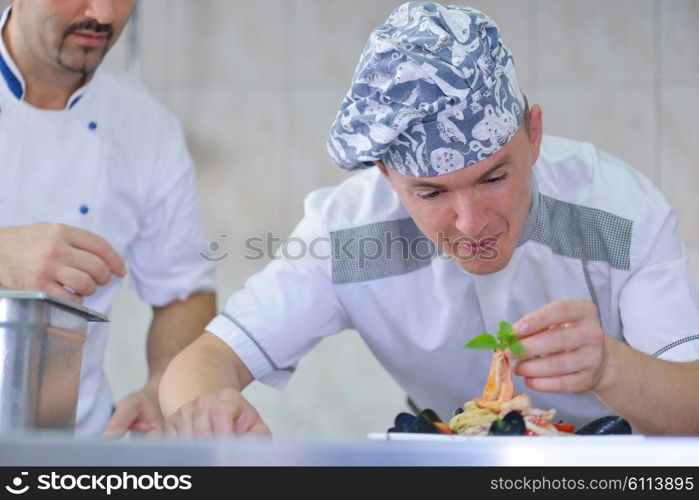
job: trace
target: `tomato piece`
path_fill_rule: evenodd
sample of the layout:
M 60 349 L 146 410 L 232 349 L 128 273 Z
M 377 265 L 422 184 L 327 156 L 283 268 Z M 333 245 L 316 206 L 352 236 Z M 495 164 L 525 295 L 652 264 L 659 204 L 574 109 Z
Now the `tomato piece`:
M 533 431 L 529 429 L 526 429 L 525 431 L 525 435 L 530 436 L 538 436 L 538 434 Z
M 562 432 L 573 433 L 575 428 L 575 424 L 569 423 L 559 422 L 561 423 L 555 423 L 553 424 L 557 430 L 561 431 Z
M 453 432 L 449 426 L 449 425 L 443 422 L 432 422 L 433 426 L 442 434 L 453 434 Z

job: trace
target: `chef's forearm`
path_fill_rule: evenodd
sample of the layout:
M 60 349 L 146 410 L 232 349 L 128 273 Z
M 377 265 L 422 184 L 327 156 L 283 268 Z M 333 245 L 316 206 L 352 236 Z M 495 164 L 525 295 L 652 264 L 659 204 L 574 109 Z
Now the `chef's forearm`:
M 627 419 L 640 432 L 646 434 L 667 434 L 676 435 L 699 434 L 699 399 L 695 396 L 699 381 L 699 362 L 679 363 L 661 360 L 640 352 L 621 342 L 607 338 L 607 368 L 595 392 L 602 402 Z
M 149 379 L 148 384 L 156 388 L 169 362 L 181 351 L 203 333 L 206 325 L 215 315 L 216 311 L 215 294 L 207 292 L 193 294 L 184 301 L 177 301 L 162 307 L 153 308 L 153 318 L 148 335 L 147 348 L 147 356 L 149 371 Z
M 198 397 L 213 394 L 224 389 L 233 389 L 240 392 L 252 381 L 253 377 L 234 352 L 221 339 L 208 332 L 206 332 L 175 357 L 168 366 L 161 380 L 159 393 L 161 409 L 164 416 L 170 416 L 186 403 L 193 401 Z

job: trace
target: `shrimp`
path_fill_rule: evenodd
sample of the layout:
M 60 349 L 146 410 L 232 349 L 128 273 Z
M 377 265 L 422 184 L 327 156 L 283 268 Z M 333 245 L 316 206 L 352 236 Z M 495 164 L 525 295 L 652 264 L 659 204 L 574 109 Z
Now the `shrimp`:
M 531 401 L 528 395 L 515 393 L 508 359 L 504 351 L 497 349 L 494 353 L 492 360 L 488 377 L 482 396 L 474 398 L 474 402 L 480 407 L 499 413 L 512 410 L 523 410 L 531 407 Z

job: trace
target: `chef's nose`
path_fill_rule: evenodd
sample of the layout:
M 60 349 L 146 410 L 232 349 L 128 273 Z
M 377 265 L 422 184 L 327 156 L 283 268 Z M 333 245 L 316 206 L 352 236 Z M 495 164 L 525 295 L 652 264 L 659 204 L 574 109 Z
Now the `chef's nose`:
M 88 0 L 85 14 L 86 16 L 95 20 L 100 24 L 112 24 L 115 20 L 116 13 L 115 2 L 124 1 L 122 0 Z
M 457 230 L 464 235 L 469 237 L 476 238 L 483 236 L 484 231 L 488 223 L 488 208 L 485 201 L 469 193 L 456 196 L 456 204 L 454 208 L 456 215 L 455 225 Z

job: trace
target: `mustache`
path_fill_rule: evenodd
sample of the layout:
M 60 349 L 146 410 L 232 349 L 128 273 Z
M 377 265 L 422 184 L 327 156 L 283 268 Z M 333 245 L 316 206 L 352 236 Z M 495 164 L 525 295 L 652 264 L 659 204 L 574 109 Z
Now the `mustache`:
M 110 40 L 113 35 L 113 28 L 111 24 L 101 24 L 96 21 L 97 20 L 89 19 L 84 21 L 83 21 L 69 25 L 64 31 L 63 36 L 66 37 L 71 34 L 77 31 L 84 30 L 93 31 L 96 33 L 106 33 Z

